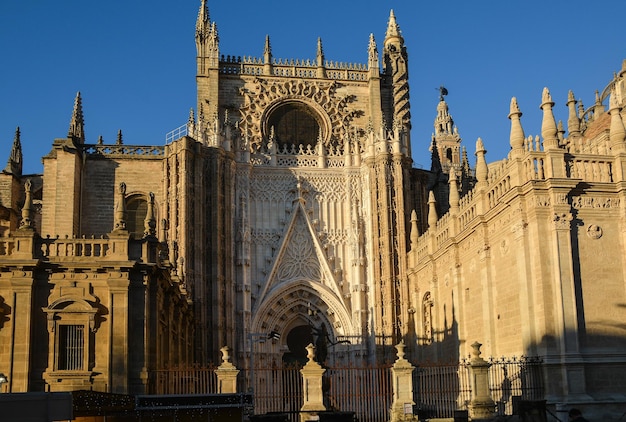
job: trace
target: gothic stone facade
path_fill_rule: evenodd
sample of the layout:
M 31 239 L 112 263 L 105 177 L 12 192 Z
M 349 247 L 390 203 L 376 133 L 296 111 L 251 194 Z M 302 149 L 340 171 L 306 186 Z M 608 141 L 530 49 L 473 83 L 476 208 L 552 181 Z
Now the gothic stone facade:
M 410 358 L 448 359 L 468 355 L 470 342 L 482 341 L 484 354 L 532 354 L 544 357 L 550 400 L 601 400 L 625 388 L 607 374 L 624 372 L 624 250 L 625 68 L 588 111 L 569 98 L 568 136 L 554 120 L 550 95 L 544 92 L 541 138 L 526 138 L 515 101 L 511 106 L 511 151 L 507 160 L 487 165 L 483 143 L 477 142 L 475 170 L 471 168 L 441 91 L 431 148 L 433 159 L 431 171 L 412 169 L 407 53 L 395 15 L 390 15 L 380 55 L 374 37 L 369 40 L 367 65 L 327 62 L 320 39 L 315 59 L 306 61 L 274 59 L 268 37 L 262 57 L 222 56 L 216 30 L 203 0 L 196 24 L 197 68 L 197 105 L 182 133 L 163 146 L 124 145 L 121 132 L 115 144 L 85 142 L 81 97 L 77 97 L 67 138 L 56 140 L 44 161 L 43 175 L 22 175 L 19 131 L 6 169 L 0 176 L 2 247 L 0 254 L 0 371 L 10 367 L 11 391 L 88 388 L 109 391 L 144 392 L 152 370 L 179 363 L 216 361 L 222 345 L 234 348 L 233 363 L 244 367 L 253 355 L 270 364 L 305 359 L 305 345 L 316 340 L 327 362 L 392 360 L 396 343 L 405 340 Z M 280 340 L 256 344 L 271 332 L 280 334 Z M 601 103 L 610 97 L 608 112 Z

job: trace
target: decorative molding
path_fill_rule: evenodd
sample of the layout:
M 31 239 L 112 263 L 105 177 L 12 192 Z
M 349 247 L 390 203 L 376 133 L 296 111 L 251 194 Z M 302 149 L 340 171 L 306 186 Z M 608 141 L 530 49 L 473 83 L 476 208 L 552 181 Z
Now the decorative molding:
M 618 208 L 620 205 L 620 199 L 618 198 L 597 197 L 583 196 L 572 197 L 572 206 L 574 209 L 593 208 L 599 208 L 603 209 L 610 208 Z

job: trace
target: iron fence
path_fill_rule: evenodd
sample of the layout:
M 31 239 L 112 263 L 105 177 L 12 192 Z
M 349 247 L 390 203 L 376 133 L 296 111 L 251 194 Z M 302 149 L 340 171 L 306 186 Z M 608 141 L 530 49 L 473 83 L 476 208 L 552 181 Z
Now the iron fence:
M 323 378 L 324 405 L 329 410 L 344 412 L 354 412 L 360 422 L 389 421 L 393 392 L 390 365 L 376 366 L 352 366 L 327 368 Z M 413 373 L 413 383 L 415 407 L 414 411 L 421 419 L 454 417 L 456 411 L 468 410 L 472 397 L 470 364 L 468 360 L 448 363 L 419 363 Z M 253 384 L 245 382 L 252 374 L 247 370 L 242 370 L 239 375 L 238 387 L 241 392 L 247 390 L 253 394 L 254 414 L 260 414 L 278 412 L 290 415 L 293 422 L 297 421 L 299 412 L 303 405 L 303 384 L 300 366 L 271 367 L 255 366 Z M 516 400 L 542 400 L 544 395 L 542 372 L 542 361 L 538 358 L 524 357 L 514 358 L 490 358 L 489 382 L 491 395 L 495 403 L 497 415 L 514 415 Z M 217 394 L 217 377 L 212 366 L 196 366 L 188 368 L 171 368 L 151 372 L 150 394 Z
M 489 372 L 490 388 L 492 398 L 496 404 L 496 413 L 499 415 L 511 415 L 516 413 L 514 407 L 516 403 L 516 399 L 523 400 L 540 400 L 544 398 L 544 388 L 542 370 L 542 360 L 536 357 L 523 357 L 502 358 L 490 358 L 489 362 L 491 365 Z
M 424 363 L 417 365 L 413 373 L 414 400 L 416 404 L 416 412 L 420 419 L 439 418 L 452 418 L 456 410 L 467 410 L 472 395 L 469 364 L 465 359 L 459 362 L 441 363 Z
M 204 366 L 194 365 L 196 366 L 176 367 L 152 371 L 150 375 L 150 381 L 148 390 L 150 394 L 161 395 L 188 394 L 216 394 L 218 391 L 217 375 L 215 373 L 216 366 Z
M 393 393 L 390 366 L 385 366 L 328 368 L 325 374 L 325 379 L 327 383 L 326 397 L 327 401 L 326 405 L 329 410 L 355 412 L 359 421 L 389 421 L 389 412 L 392 402 Z

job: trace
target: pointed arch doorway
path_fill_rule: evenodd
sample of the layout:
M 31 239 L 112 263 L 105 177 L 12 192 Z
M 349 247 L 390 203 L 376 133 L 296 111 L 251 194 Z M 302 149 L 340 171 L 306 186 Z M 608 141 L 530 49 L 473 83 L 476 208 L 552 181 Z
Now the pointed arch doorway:
M 289 366 L 295 365 L 300 366 L 304 366 L 307 361 L 307 353 L 306 346 L 314 342 L 312 327 L 307 324 L 305 325 L 299 325 L 291 329 L 287 335 L 286 340 L 288 351 L 284 352 L 282 358 L 283 364 Z

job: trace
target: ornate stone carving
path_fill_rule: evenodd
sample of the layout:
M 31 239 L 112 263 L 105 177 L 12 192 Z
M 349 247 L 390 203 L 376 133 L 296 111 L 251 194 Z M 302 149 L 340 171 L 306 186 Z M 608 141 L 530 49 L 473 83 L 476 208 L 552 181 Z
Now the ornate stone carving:
M 288 240 L 290 244 L 284 250 L 284 254 L 282 257 L 276 272 L 276 281 L 286 281 L 300 278 L 315 281 L 321 280 L 321 268 L 319 260 L 316 254 L 314 245 L 309 231 L 302 215 L 299 215 Z
M 603 231 L 601 227 L 597 225 L 591 224 L 587 227 L 587 235 L 592 239 L 598 239 L 603 236 Z
M 603 198 L 583 196 L 572 197 L 572 207 L 576 209 L 589 208 L 617 208 L 620 204 L 620 200 L 617 198 Z
M 253 80 L 254 87 L 250 89 L 243 89 L 239 92 L 244 98 L 244 105 L 240 110 L 242 116 L 240 127 L 243 137 L 249 141 L 250 150 L 254 151 L 259 148 L 263 141 L 263 119 L 267 117 L 267 110 L 275 105 L 286 100 L 301 101 L 317 111 L 327 126 L 323 129 L 323 142 L 326 147 L 344 138 L 347 130 L 345 124 L 349 123 L 357 112 L 348 109 L 347 105 L 355 99 L 351 96 L 337 97 L 337 89 L 340 83 L 324 81 L 290 80 L 282 81 L 257 78 Z
M 565 230 L 565 229 L 569 230 L 570 228 L 573 217 L 571 213 L 555 213 L 552 220 L 555 225 L 556 230 Z

